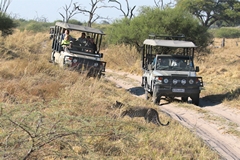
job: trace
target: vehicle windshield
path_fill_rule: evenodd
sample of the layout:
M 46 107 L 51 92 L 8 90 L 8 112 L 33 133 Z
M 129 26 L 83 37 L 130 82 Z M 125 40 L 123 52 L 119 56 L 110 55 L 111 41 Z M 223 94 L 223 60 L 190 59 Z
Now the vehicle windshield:
M 163 70 L 180 71 L 194 71 L 193 60 L 188 57 L 157 57 L 156 68 L 156 70 Z

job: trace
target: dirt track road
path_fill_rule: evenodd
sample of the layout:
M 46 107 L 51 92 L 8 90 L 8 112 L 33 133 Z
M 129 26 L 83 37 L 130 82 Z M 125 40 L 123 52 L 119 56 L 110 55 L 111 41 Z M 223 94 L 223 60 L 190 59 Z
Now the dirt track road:
M 219 154 L 223 159 L 232 160 L 240 160 L 240 137 L 234 136 L 234 131 L 240 132 L 240 111 L 232 109 L 226 107 L 221 104 L 216 104 L 200 99 L 200 107 L 192 105 L 191 109 L 184 107 L 176 107 L 176 104 L 172 103 L 165 103 L 161 99 L 161 105 L 159 106 L 161 110 L 188 128 L 195 133 L 200 137 L 210 146 L 219 153 Z M 116 83 L 118 86 L 126 89 L 133 94 L 140 98 L 144 98 L 144 89 L 140 86 L 141 82 L 141 76 L 132 75 L 126 73 L 107 70 L 106 73 L 106 78 Z

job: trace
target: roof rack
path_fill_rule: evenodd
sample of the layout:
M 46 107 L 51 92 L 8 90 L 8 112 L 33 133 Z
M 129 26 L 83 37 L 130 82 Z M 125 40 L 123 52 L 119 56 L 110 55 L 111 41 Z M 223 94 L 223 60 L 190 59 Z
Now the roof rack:
M 106 34 L 102 33 L 104 32 L 98 29 L 85 26 L 73 24 L 62 22 L 56 22 L 55 25 L 66 29 L 73 30 L 81 31 L 83 32 L 94 33 L 104 35 Z
M 185 35 L 170 36 L 165 35 L 161 35 L 149 34 L 149 39 L 156 39 L 171 40 L 186 40 L 186 39 Z

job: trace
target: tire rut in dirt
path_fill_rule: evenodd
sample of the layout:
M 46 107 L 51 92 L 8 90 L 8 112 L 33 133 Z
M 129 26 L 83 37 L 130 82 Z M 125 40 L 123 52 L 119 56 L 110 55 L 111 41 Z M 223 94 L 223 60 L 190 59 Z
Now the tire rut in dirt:
M 237 151 L 234 151 L 234 148 L 231 148 L 228 144 L 228 142 L 226 142 L 216 139 L 218 138 L 214 138 L 215 136 L 210 134 L 210 133 L 199 127 L 196 127 L 196 124 L 193 124 L 191 123 L 186 119 L 180 115 L 173 112 L 167 109 L 163 108 L 160 107 L 161 111 L 168 115 L 174 119 L 178 121 L 184 126 L 193 131 L 195 131 L 198 136 L 211 148 L 217 152 L 218 152 L 222 159 L 224 159 L 231 160 L 229 159 L 238 160 L 240 155 L 240 153 L 237 153 Z

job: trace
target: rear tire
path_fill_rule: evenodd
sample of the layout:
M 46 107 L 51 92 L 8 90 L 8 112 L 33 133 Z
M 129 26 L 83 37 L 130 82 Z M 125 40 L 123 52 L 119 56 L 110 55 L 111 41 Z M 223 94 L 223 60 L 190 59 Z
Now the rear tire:
M 174 97 L 172 96 L 166 96 L 166 100 L 170 102 L 173 102 L 174 101 Z
M 182 102 L 188 102 L 188 97 L 181 97 Z

